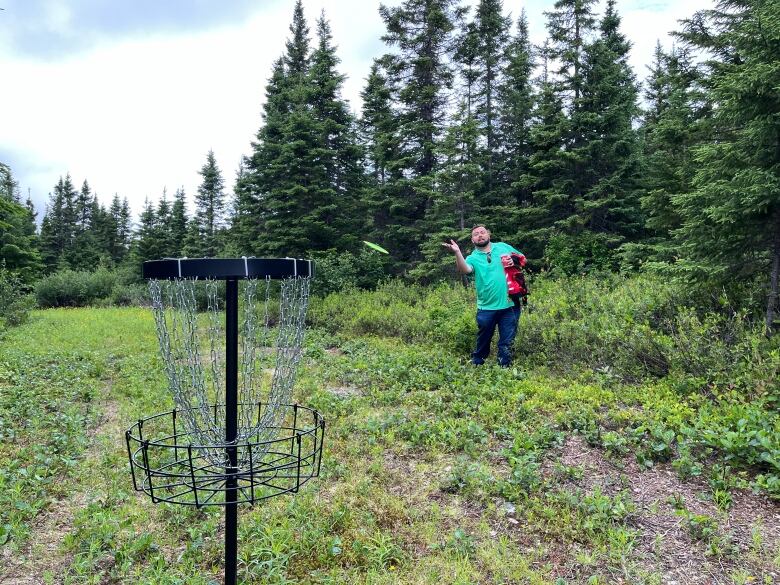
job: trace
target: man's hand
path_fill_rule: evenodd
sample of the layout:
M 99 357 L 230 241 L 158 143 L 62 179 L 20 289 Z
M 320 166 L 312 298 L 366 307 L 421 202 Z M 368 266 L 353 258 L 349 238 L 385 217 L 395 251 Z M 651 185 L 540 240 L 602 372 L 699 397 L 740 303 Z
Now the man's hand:
M 449 243 L 445 242 L 441 245 L 454 253 L 460 252 L 460 250 L 459 246 L 455 241 L 451 239 Z
M 466 263 L 464 259 L 458 244 L 454 240 L 450 239 L 449 243 L 445 242 L 442 243 L 442 246 L 446 248 L 452 252 L 455 256 L 456 266 L 459 272 L 466 274 L 470 274 L 473 270 L 471 266 Z

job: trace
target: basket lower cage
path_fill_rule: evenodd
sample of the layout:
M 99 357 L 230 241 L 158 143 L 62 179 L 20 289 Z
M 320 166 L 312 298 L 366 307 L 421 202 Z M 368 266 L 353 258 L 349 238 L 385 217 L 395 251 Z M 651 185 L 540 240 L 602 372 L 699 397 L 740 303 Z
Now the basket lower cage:
M 149 495 L 153 502 L 165 502 L 199 507 L 228 505 L 232 503 L 253 503 L 285 493 L 294 493 L 309 480 L 319 475 L 325 423 L 320 413 L 313 409 L 295 404 L 283 405 L 284 415 L 278 425 L 234 444 L 205 445 L 193 443 L 190 434 L 179 419 L 182 410 L 176 409 L 141 419 L 126 431 L 125 436 L 132 473 L 134 488 Z M 227 503 L 225 495 L 233 483 L 237 489 L 237 499 Z M 263 405 L 242 403 L 239 408 L 262 411 Z M 225 407 L 221 403 L 208 406 L 216 413 Z M 224 466 L 212 463 L 220 458 L 226 462 Z

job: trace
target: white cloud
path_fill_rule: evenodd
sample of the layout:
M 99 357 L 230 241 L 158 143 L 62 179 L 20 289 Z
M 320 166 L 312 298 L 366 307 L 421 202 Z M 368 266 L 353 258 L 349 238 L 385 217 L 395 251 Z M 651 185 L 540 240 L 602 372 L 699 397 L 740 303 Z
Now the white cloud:
M 32 159 L 40 168 L 31 176 L 18 176 L 23 188 L 32 187 L 36 204 L 40 204 L 59 176 L 68 172 L 78 184 L 86 177 L 105 202 L 116 192 L 129 198 L 136 212 L 146 196 L 156 199 L 166 185 L 170 193 L 183 184 L 191 195 L 198 183 L 197 173 L 211 147 L 229 182 L 259 123 L 263 90 L 273 59 L 281 53 L 290 11 L 279 9 L 259 16 L 239 27 L 227 28 L 187 37 L 161 37 L 118 43 L 58 63 L 0 60 L 6 81 L 15 91 L 4 92 L 0 120 L 2 146 Z
M 50 0 L 46 5 L 43 12 L 44 16 L 44 26 L 49 31 L 59 33 L 67 32 L 70 27 L 72 18 L 72 13 L 68 5 L 60 0 Z

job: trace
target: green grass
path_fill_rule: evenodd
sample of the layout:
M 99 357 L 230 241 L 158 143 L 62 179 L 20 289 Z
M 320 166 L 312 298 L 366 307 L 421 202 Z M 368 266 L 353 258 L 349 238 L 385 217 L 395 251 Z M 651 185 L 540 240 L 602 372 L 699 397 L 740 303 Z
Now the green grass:
M 468 366 L 457 346 L 403 327 L 402 320 L 391 333 L 407 340 L 320 328 L 309 331 L 295 399 L 320 410 L 328 420 L 322 476 L 293 497 L 281 497 L 240 511 L 239 537 L 240 575 L 245 583 L 465 584 L 470 583 L 661 583 L 664 572 L 663 542 L 656 557 L 648 551 L 645 518 L 663 519 L 663 509 L 677 522 L 701 568 L 728 567 L 735 582 L 769 582 L 780 570 L 780 550 L 759 525 L 749 550 L 734 542 L 723 527 L 733 508 L 730 497 L 753 487 L 769 502 L 772 453 L 778 450 L 778 419 L 759 399 L 718 388 L 717 396 L 680 389 L 678 377 L 648 377 L 637 382 L 585 367 L 561 369 L 528 355 L 512 369 Z M 207 584 L 221 581 L 222 513 L 155 504 L 133 492 L 122 432 L 136 419 L 170 408 L 150 311 L 130 308 L 35 311 L 27 324 L 6 332 L 0 342 L 0 531 L 4 550 L 28 556 L 28 567 L 43 570 L 44 582 L 91 583 Z M 657 512 L 636 501 L 627 472 L 661 466 L 689 479 L 701 502 L 656 502 Z M 613 483 L 594 482 L 593 469 L 564 462 L 564 451 L 577 436 L 605 463 L 614 466 Z M 34 560 L 35 539 L 50 515 L 70 511 L 51 559 Z M 444 292 L 417 307 L 438 320 Z

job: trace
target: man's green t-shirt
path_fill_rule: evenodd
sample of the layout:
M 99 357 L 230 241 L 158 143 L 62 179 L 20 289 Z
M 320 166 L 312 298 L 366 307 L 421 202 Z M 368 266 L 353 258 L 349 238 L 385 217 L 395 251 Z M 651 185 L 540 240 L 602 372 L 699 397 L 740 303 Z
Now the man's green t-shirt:
M 514 247 L 502 242 L 493 242 L 491 246 L 491 251 L 486 253 L 476 249 L 465 259 L 466 264 L 473 268 L 477 298 L 477 309 L 500 310 L 514 306 L 508 295 L 506 277 L 500 256 L 512 253 L 520 253 Z M 488 263 L 488 254 L 491 258 Z

